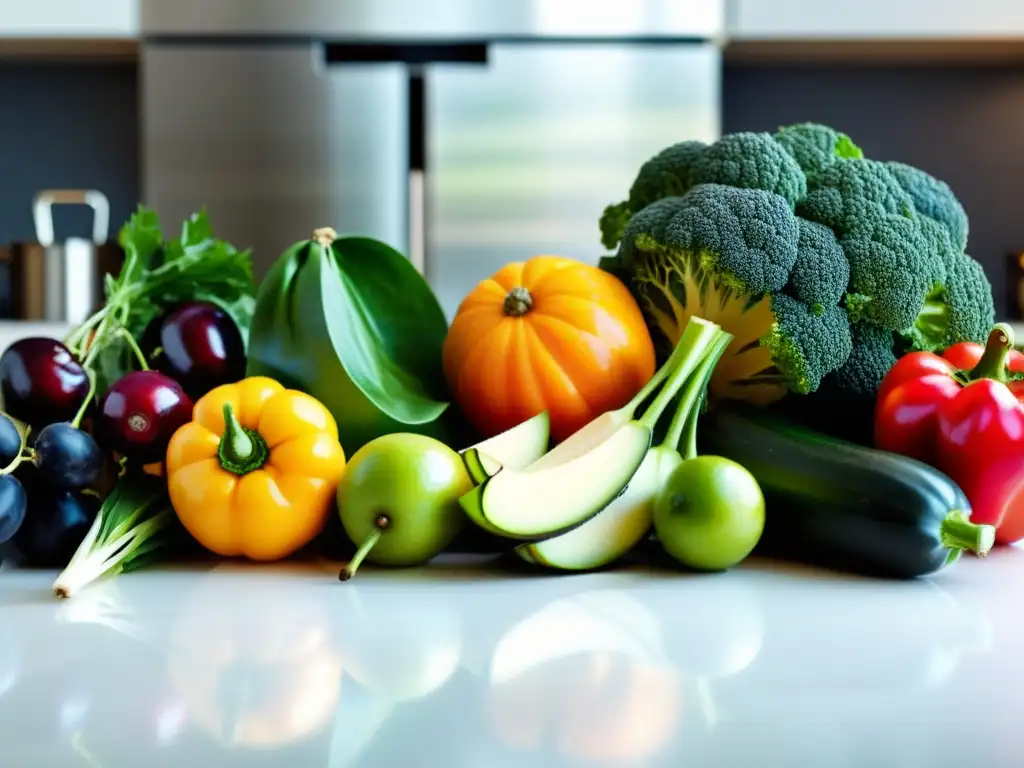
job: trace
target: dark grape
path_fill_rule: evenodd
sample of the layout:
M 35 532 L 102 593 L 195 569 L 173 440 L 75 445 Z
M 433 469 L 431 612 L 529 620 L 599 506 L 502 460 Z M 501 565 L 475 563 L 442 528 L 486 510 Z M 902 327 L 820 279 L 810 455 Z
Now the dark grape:
M 57 340 L 39 337 L 20 339 L 7 348 L 0 357 L 0 386 L 6 411 L 12 416 L 34 427 L 73 419 L 88 394 L 89 382 L 85 371 L 66 346 Z
M 113 384 L 103 397 L 97 419 L 98 436 L 102 444 L 138 463 L 145 464 L 163 461 L 171 438 L 178 428 L 191 420 L 193 402 L 179 384 L 167 376 L 155 371 L 138 371 L 127 374 Z
M 43 476 L 57 487 L 67 490 L 80 490 L 90 486 L 97 480 L 103 465 L 103 455 L 98 445 L 92 436 L 66 422 L 62 422 L 47 426 L 40 432 L 35 448 L 37 466 Z
M 22 526 L 26 516 L 27 504 L 27 495 L 23 486 L 13 475 L 0 475 L 0 543 L 5 543 L 14 537 Z
M 236 382 L 244 377 L 246 364 L 244 342 L 237 325 L 223 309 L 209 302 L 191 302 L 178 306 L 162 320 L 156 330 L 150 325 L 143 337 L 143 349 L 160 351 L 154 357 L 154 367 L 180 383 L 194 401 L 219 385 Z
M 29 566 L 43 568 L 62 568 L 66 566 L 84 538 L 95 518 L 101 503 L 96 497 L 78 492 L 58 490 L 36 484 L 33 490 L 30 508 L 20 529 L 13 539 L 15 545 Z
M 17 428 L 10 418 L 0 412 L 0 468 L 8 466 L 20 455 L 22 448 L 21 436 Z

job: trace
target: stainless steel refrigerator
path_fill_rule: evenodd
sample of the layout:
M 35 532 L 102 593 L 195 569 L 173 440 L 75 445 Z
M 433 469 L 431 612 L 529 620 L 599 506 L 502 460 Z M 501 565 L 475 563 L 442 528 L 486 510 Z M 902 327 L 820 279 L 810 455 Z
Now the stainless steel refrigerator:
M 206 206 L 220 235 L 253 249 L 258 274 L 264 273 L 284 247 L 323 226 L 375 236 L 402 250 L 424 271 L 450 317 L 471 286 L 506 262 L 549 252 L 594 262 L 602 255 L 597 223 L 604 206 L 625 194 L 640 163 L 662 147 L 684 139 L 714 140 L 719 134 L 720 53 L 716 40 L 723 26 L 722 0 L 268 0 L 142 0 L 142 52 L 143 189 L 145 200 L 170 222 Z

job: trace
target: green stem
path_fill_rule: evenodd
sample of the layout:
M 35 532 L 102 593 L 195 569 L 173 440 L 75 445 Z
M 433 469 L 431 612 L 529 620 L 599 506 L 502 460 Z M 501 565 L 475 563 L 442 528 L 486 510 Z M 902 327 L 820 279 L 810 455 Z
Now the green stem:
M 941 524 L 940 534 L 943 546 L 955 551 L 969 551 L 983 558 L 993 547 L 995 539 L 995 528 L 990 525 L 975 524 L 971 522 L 968 515 L 962 511 L 957 510 L 949 513 Z
M 87 368 L 85 371 L 89 382 L 89 386 L 86 397 L 83 401 L 71 422 L 71 426 L 77 429 L 80 425 L 96 392 L 96 378 L 95 374 L 92 370 Z
M 675 397 L 687 379 L 700 362 L 720 330 L 719 326 L 697 317 L 692 317 L 687 326 L 672 357 L 676 357 L 676 353 L 680 352 L 681 359 L 670 375 L 665 385 L 639 420 L 643 424 L 653 430 L 660 416 Z
M 699 417 L 706 397 L 711 378 L 718 363 L 726 349 L 733 340 L 733 336 L 723 331 L 703 359 L 700 367 L 689 379 L 683 398 L 684 404 L 682 408 L 685 412 L 685 437 L 680 434 L 684 439 L 684 444 L 680 445 L 678 440 L 672 444 L 685 460 L 693 459 L 698 455 L 697 446 L 697 429 Z
M 343 568 L 339 575 L 339 581 L 347 581 L 354 577 L 359 567 L 390 525 L 391 519 L 385 514 L 379 514 L 374 521 L 375 527 L 347 565 Z
M 647 383 L 621 410 L 632 415 L 635 410 L 651 395 L 656 388 L 662 384 L 669 374 L 675 369 L 685 356 L 687 350 L 682 347 L 682 337 L 664 364 L 658 369 Z
M 967 376 L 969 380 L 988 378 L 1000 381 L 1007 381 L 1006 363 L 1008 354 L 1014 348 L 1014 336 L 1011 327 L 1004 323 L 998 323 L 993 328 L 988 337 L 983 355 L 975 367 L 968 372 Z
M 234 413 L 230 403 L 224 403 L 223 414 L 225 429 L 219 444 L 218 455 L 222 467 L 235 474 L 243 475 L 261 468 L 269 458 L 269 450 L 265 441 L 257 432 L 242 427 Z
M 675 412 L 662 444 L 663 446 L 678 449 L 679 442 L 682 437 L 684 428 L 687 424 L 690 409 L 684 396 Z M 715 347 L 720 343 L 720 339 L 714 342 L 707 354 L 709 357 L 714 351 Z M 704 366 L 702 362 L 700 370 L 704 370 Z M 731 335 L 729 338 L 731 342 Z
M 113 311 L 108 311 L 101 319 L 96 329 L 93 341 L 82 363 L 82 368 L 89 369 L 100 350 L 104 345 L 104 338 L 109 323 L 113 314 Z
M 81 324 L 70 334 L 64 340 L 65 345 L 80 358 L 81 356 L 81 347 L 88 338 L 89 334 L 106 315 L 109 310 L 109 306 L 104 306 Z
M 141 350 L 132 334 L 126 328 L 122 327 L 117 330 L 117 335 L 125 339 L 138 361 L 140 366 L 140 370 L 145 371 L 149 371 L 150 369 L 146 360 L 145 356 Z

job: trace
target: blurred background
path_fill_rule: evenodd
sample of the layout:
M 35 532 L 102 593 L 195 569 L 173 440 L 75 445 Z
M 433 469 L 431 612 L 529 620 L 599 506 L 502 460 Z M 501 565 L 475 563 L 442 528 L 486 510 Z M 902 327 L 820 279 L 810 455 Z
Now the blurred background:
M 20 301 L 30 283 L 45 295 L 50 274 L 22 275 L 16 259 L 28 249 L 77 245 L 101 269 L 108 252 L 92 241 L 110 239 L 140 200 L 172 223 L 205 206 L 219 235 L 253 251 L 258 273 L 264 272 L 284 247 L 323 226 L 381 237 L 402 250 L 425 272 L 449 315 L 476 281 L 507 261 L 548 251 L 595 262 L 602 254 L 597 223 L 604 206 L 624 197 L 640 163 L 669 143 L 808 120 L 825 122 L 849 134 L 871 157 L 907 161 L 950 183 L 972 220 L 969 252 L 983 263 L 994 287 L 999 318 L 1020 320 L 1024 215 L 1017 191 L 1024 171 L 1024 4 L 995 0 L 438 0 L 40 0 L 0 0 L 0 243 L 0 319 L 74 321 L 90 302 Z M 53 207 L 54 236 L 39 232 L 40 209 L 32 205 L 41 189 L 71 192 L 42 200 Z

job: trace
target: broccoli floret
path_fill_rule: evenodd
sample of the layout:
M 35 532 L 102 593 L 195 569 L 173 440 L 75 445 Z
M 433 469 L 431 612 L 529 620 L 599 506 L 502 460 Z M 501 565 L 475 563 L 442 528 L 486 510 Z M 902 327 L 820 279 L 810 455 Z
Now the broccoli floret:
M 601 234 L 601 242 L 603 246 L 609 249 L 615 248 L 621 239 L 622 233 L 629 221 L 632 213 L 628 202 L 625 201 L 607 206 L 603 212 L 599 222 L 599 226 Z
M 758 189 L 776 193 L 784 198 L 792 208 L 807 192 L 806 177 L 795 159 L 767 133 L 740 132 L 727 135 L 707 148 L 694 158 L 691 170 L 691 179 L 694 185 L 712 183 L 750 189 Z
M 888 162 L 887 166 L 890 172 L 905 192 L 909 195 L 918 214 L 939 222 L 947 228 L 954 244 L 962 251 L 966 248 L 968 238 L 969 224 L 966 212 L 948 185 L 917 168 L 898 162 Z
M 765 404 L 780 399 L 787 391 L 810 392 L 825 374 L 839 366 L 851 343 L 845 314 L 837 305 L 817 313 L 782 292 L 796 263 L 800 227 L 785 198 L 771 192 L 713 184 L 695 186 L 684 196 L 663 199 L 634 215 L 626 230 L 614 264 L 629 271 L 631 283 L 664 359 L 678 341 L 689 319 L 695 315 L 717 323 L 735 337 L 711 377 L 711 394 Z
M 926 255 L 941 261 L 943 280 L 928 292 L 923 305 L 912 326 L 899 329 L 910 350 L 937 351 L 961 341 L 983 341 L 994 322 L 994 306 L 991 287 L 982 267 L 954 244 L 947 228 L 935 220 L 921 216 L 914 223 L 924 239 Z
M 820 314 L 826 307 L 838 305 L 847 289 L 850 276 L 850 268 L 845 254 L 833 232 L 825 226 L 799 218 L 799 237 L 797 258 L 790 276 L 788 292 Z
M 958 253 L 955 258 L 947 267 L 947 281 L 945 299 L 948 315 L 946 347 L 961 341 L 983 342 L 995 323 L 995 312 L 992 288 L 982 265 L 966 253 Z
M 691 187 L 690 170 L 695 158 L 707 147 L 701 141 L 683 141 L 666 148 L 645 162 L 641 167 L 631 187 L 628 200 L 607 206 L 601 218 L 600 227 L 602 235 L 602 244 L 609 249 L 616 247 L 632 214 L 665 197 L 682 195 Z
M 897 358 L 894 352 L 894 339 L 891 331 L 871 324 L 854 324 L 852 328 L 852 346 L 851 351 L 845 363 L 827 377 L 823 383 L 822 390 L 841 392 L 852 396 L 873 398 L 882 380 L 895 363 Z
M 797 212 L 800 216 L 827 226 L 841 236 L 847 234 L 869 222 L 890 215 L 896 215 L 909 218 L 914 216 L 913 201 L 889 171 L 885 163 L 864 159 L 848 159 L 840 158 L 814 179 L 806 198 L 798 203 Z
M 796 160 L 808 179 L 813 179 L 834 163 L 837 158 L 863 158 L 862 150 L 848 136 L 822 124 L 808 122 L 781 127 L 774 135 L 775 140 Z
M 793 393 L 804 394 L 817 390 L 824 376 L 842 366 L 850 354 L 852 347 L 851 327 L 844 310 L 837 305 L 813 308 L 785 294 L 774 294 L 771 298 L 771 309 L 776 318 L 771 333 L 760 342 L 770 349 L 772 360 L 779 369 L 787 372 L 788 387 Z
M 709 146 L 697 141 L 686 141 L 675 144 L 663 150 L 642 165 L 631 187 L 628 200 L 607 206 L 600 220 L 601 242 L 607 248 L 613 248 L 620 242 L 626 225 L 632 215 L 663 198 L 683 195 L 694 185 L 714 183 L 743 188 L 761 189 L 782 195 L 792 207 L 806 194 L 806 179 L 795 159 L 767 133 L 734 133 Z
M 850 292 L 846 299 L 847 309 L 852 322 L 868 321 L 892 331 L 910 332 L 920 318 L 926 323 L 928 314 L 922 315 L 926 302 L 936 299 L 943 291 L 946 277 L 944 264 L 924 233 L 918 221 L 893 215 L 872 219 L 866 218 L 860 228 L 842 239 L 841 243 L 850 265 Z
M 691 169 L 696 159 L 707 146 L 701 141 L 682 141 L 663 150 L 649 160 L 642 166 L 630 190 L 628 201 L 632 210 L 637 211 L 664 197 L 683 195 L 693 184 L 691 177 Z

